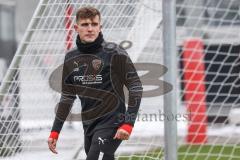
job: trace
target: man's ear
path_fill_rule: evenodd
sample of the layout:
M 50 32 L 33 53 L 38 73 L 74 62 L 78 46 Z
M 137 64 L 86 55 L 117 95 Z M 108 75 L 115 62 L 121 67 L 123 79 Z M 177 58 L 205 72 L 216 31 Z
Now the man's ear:
M 77 33 L 78 31 L 78 25 L 76 24 L 74 24 L 74 28 Z
M 100 29 L 99 33 L 102 32 L 102 25 L 100 25 Z

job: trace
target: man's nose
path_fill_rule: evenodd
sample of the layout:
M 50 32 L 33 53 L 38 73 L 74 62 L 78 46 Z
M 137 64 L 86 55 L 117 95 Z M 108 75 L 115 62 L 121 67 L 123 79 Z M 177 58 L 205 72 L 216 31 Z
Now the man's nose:
M 92 31 L 93 27 L 91 24 L 89 25 L 87 26 L 89 27 L 87 27 L 89 31 Z

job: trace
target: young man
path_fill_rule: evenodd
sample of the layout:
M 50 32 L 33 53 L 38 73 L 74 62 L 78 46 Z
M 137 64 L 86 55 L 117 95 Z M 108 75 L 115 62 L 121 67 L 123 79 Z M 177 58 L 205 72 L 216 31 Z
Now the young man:
M 78 34 L 76 42 L 77 48 L 70 51 L 66 54 L 63 68 L 62 83 L 62 91 L 60 100 L 51 133 L 48 140 L 49 149 L 54 153 L 56 153 L 56 143 L 64 122 L 70 112 L 71 107 L 77 95 L 81 101 L 82 109 L 81 117 L 83 122 L 84 136 L 84 145 L 87 156 L 87 160 L 98 160 L 100 155 L 102 155 L 104 160 L 114 160 L 114 154 L 122 140 L 126 140 L 129 139 L 139 108 L 142 95 L 142 85 L 133 64 L 125 51 L 119 46 L 113 43 L 106 43 L 101 32 L 101 18 L 100 13 L 96 8 L 90 7 L 83 7 L 78 10 L 76 16 L 76 24 L 74 27 Z M 123 88 L 125 85 L 128 89 L 128 107 L 126 110 L 124 93 Z

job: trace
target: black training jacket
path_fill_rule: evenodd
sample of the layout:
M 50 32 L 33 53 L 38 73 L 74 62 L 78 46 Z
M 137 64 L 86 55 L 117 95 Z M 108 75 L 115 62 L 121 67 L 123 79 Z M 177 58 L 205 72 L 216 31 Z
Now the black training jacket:
M 81 101 L 82 111 L 80 116 L 76 118 L 82 119 L 84 131 L 85 135 L 91 135 L 95 130 L 105 128 L 116 128 L 125 123 L 129 124 L 133 126 L 138 112 L 142 95 L 142 85 L 135 68 L 132 62 L 124 49 L 123 49 L 118 45 L 114 43 L 106 43 L 104 40 L 97 48 L 95 45 L 94 49 L 82 51 L 79 47 L 68 52 L 65 57 L 62 75 L 62 88 L 61 97 L 52 129 L 54 131 L 60 132 L 65 120 L 69 114 L 74 101 L 78 97 Z M 125 102 L 129 103 L 127 108 Z

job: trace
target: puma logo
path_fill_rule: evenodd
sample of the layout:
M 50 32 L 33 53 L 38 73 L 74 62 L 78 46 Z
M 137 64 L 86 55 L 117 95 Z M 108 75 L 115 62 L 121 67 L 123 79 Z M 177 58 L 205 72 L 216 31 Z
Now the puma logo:
M 101 143 L 104 144 L 107 139 L 103 139 L 100 137 L 98 137 L 99 143 L 100 145 Z

